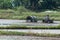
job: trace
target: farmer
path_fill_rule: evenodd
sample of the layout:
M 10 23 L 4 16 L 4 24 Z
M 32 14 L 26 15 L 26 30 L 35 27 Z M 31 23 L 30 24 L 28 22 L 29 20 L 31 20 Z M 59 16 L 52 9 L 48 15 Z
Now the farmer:
M 45 18 L 46 21 L 49 21 L 50 20 L 49 15 L 46 15 Z

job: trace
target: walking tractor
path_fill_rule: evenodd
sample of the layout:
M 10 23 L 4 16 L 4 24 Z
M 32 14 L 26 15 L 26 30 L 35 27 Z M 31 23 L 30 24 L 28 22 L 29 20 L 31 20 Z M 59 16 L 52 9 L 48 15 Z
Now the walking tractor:
M 28 21 L 26 22 L 37 22 L 37 18 L 34 16 L 27 16 L 26 20 Z

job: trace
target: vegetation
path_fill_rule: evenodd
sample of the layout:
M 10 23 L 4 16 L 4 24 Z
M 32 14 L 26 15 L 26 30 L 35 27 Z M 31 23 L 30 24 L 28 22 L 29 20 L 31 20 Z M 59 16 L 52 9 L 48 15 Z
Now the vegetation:
M 58 26 L 24 26 L 16 25 L 13 25 L 9 26 L 4 27 L 6 26 L 3 27 L 0 27 L 0 29 L 60 29 L 60 25 Z
M 46 15 L 47 15 L 46 11 L 45 13 L 44 10 L 48 10 L 52 9 L 52 11 L 56 9 L 57 10 L 58 10 L 57 12 L 53 12 L 49 13 L 50 17 L 55 19 L 56 20 L 60 20 L 60 12 L 58 12 L 60 9 L 59 10 L 60 5 L 60 0 L 0 0 L 0 19 L 22 19 L 20 20 L 25 19 L 27 19 L 25 18 L 29 15 L 34 16 L 32 15 L 37 16 L 38 20 L 40 19 L 40 20 Z
M 46 37 L 60 37 L 60 34 L 55 34 L 43 33 L 36 33 L 26 32 L 28 33 L 24 32 L 18 32 L 6 31 L 0 31 L 0 35 L 15 35 L 26 36 L 35 36 Z
M 18 19 L 22 20 L 26 19 L 27 16 L 36 16 L 38 20 L 42 20 L 43 18 L 44 16 L 45 18 L 45 15 L 49 14 L 51 18 L 51 19 L 58 20 L 60 21 L 60 0 L 0 0 L 0 19 Z M 24 35 L 31 36 L 29 35 L 34 36 L 43 36 L 47 37 L 45 36 L 52 37 L 60 37 L 60 34 L 44 34 L 46 33 L 42 34 L 40 34 L 36 33 L 38 34 L 33 33 L 29 33 L 19 32 L 13 32 L 9 31 L 11 32 L 4 31 L 0 31 L 0 35 L 17 35 L 26 36 Z M 26 26 L 12 25 L 13 26 L 1 27 L 0 28 L 1 29 L 60 29 L 60 25 L 58 26 L 49 26 L 51 27 L 40 26 L 30 27 Z M 45 12 L 45 10 L 49 10 L 53 12 L 47 13 L 49 12 Z
M 17 8 L 17 10 L 10 10 L 12 9 L 4 10 L 0 10 L 0 19 L 21 19 L 19 20 L 27 19 L 25 18 L 29 15 L 34 16 L 36 16 L 38 20 L 42 20 L 48 13 L 50 15 L 51 19 L 58 20 L 60 20 L 60 12 L 58 11 L 52 11 L 51 13 L 45 12 L 33 12 L 21 6 L 22 7 Z
M 25 6 L 24 7 L 32 10 L 36 10 L 47 9 L 54 9 L 59 8 L 60 4 L 60 0 L 0 0 L 0 8 L 2 9 L 6 9 L 11 8 L 9 9 L 21 6 Z

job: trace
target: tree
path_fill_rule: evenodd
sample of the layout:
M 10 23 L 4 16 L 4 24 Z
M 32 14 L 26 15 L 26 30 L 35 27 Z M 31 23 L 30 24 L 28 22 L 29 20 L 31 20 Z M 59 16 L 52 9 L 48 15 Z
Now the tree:
M 38 3 L 39 0 L 30 0 L 30 4 L 31 8 L 35 9 L 37 7 Z
M 12 8 L 12 6 L 10 2 L 10 0 L 0 0 L 0 8 L 3 9 Z

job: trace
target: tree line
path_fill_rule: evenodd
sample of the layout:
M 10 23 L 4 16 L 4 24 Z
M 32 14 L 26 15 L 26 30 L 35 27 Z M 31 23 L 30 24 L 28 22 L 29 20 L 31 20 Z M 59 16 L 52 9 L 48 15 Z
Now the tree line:
M 23 6 L 28 9 L 35 10 L 48 9 L 56 9 L 60 7 L 60 0 L 0 0 L 0 9 L 9 9 L 7 8 L 12 9 L 16 7 Z

